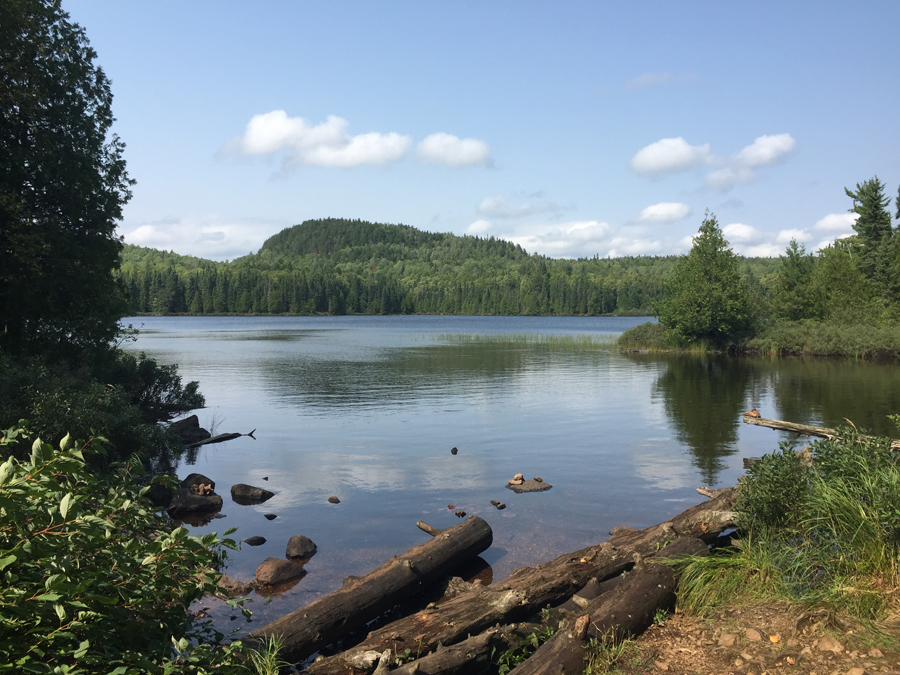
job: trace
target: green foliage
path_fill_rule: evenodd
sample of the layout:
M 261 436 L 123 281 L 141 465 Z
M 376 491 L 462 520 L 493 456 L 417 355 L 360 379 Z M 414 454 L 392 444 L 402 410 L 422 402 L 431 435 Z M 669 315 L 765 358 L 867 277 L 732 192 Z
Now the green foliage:
M 814 319 L 822 319 L 825 311 L 821 286 L 815 285 L 813 277 L 817 259 L 811 254 L 807 255 L 804 247 L 793 239 L 780 260 L 780 265 L 772 291 L 772 312 L 775 317 L 791 320 Z
M 101 477 L 87 470 L 85 454 L 102 451 L 103 438 L 95 438 L 84 444 L 65 436 L 57 450 L 39 439 L 33 443 L 30 458 L 21 461 L 9 456 L 0 466 L 0 568 L 3 580 L 0 599 L 0 672 L 114 673 L 239 672 L 235 651 L 240 643 L 225 648 L 213 647 L 223 638 L 207 625 L 193 623 L 186 610 L 191 602 L 217 590 L 215 569 L 222 559 L 223 549 L 237 547 L 231 539 L 220 540 L 215 533 L 197 537 L 188 536 L 186 528 L 167 529 L 165 517 L 154 512 L 136 483 L 140 467 L 134 460 Z M 4 450 L 24 437 L 23 430 L 10 429 L 0 440 Z
M 689 254 L 678 262 L 672 278 L 665 285 L 665 294 L 655 307 L 661 324 L 670 329 L 680 342 L 708 341 L 714 345 L 723 346 L 745 336 L 752 323 L 748 293 L 741 280 L 738 260 L 724 238 L 714 215 L 707 213 Z
M 0 347 L 18 355 L 51 350 L 69 359 L 79 360 L 85 351 L 104 348 L 118 331 L 117 320 L 126 308 L 122 289 L 111 273 L 117 266 L 121 245 L 114 229 L 131 194 L 123 156 L 124 144 L 109 131 L 113 122 L 109 81 L 98 66 L 83 30 L 52 0 L 8 0 L 0 4 L 0 116 L 0 313 L 2 320 Z
M 804 467 L 788 448 L 756 464 L 741 485 L 737 507 L 744 539 L 736 555 L 718 555 L 676 563 L 684 566 L 679 588 L 679 600 L 683 608 L 702 612 L 722 603 L 780 599 L 808 604 L 824 604 L 865 620 L 879 620 L 900 600 L 900 458 L 890 448 L 890 439 L 865 437 L 852 428 L 840 429 L 838 438 L 812 444 L 812 467 Z
M 853 226 L 858 235 L 861 246 L 861 258 L 858 264 L 862 272 L 870 279 L 883 282 L 889 263 L 887 259 L 892 253 L 890 245 L 893 237 L 889 208 L 890 198 L 885 195 L 885 186 L 876 176 L 856 186 L 855 192 L 845 188 L 845 194 L 853 200 L 853 206 L 849 211 L 859 216 Z
M 803 355 L 858 358 L 863 359 L 900 359 L 900 324 L 888 325 L 824 323 L 807 320 L 794 322 L 780 321 L 768 325 L 756 336 L 747 342 L 748 347 L 755 351 L 776 355 Z
M 495 655 L 494 663 L 498 666 L 498 675 L 505 675 L 529 658 L 540 646 L 554 635 L 558 629 L 558 625 L 551 625 L 553 611 L 545 608 L 542 612 L 542 627 L 536 628 L 527 634 L 520 642 L 513 644 L 503 652 Z
M 623 332 L 617 340 L 617 347 L 624 349 L 647 349 L 653 351 L 665 351 L 679 347 L 676 338 L 672 331 L 661 323 L 655 322 L 645 322 Z
M 640 672 L 644 672 L 645 667 L 652 661 L 652 657 L 645 657 L 642 653 L 639 645 L 632 639 L 618 640 L 614 639 L 613 634 L 608 634 L 603 639 L 591 638 L 588 642 L 586 650 L 584 675 L 606 675 L 619 672 L 618 665 L 627 658 L 628 664 Z

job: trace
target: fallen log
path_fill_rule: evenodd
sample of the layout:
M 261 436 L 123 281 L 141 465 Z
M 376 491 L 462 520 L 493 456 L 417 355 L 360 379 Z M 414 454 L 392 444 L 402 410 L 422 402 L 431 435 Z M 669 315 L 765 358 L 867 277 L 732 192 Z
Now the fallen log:
M 581 614 L 569 620 L 529 658 L 512 672 L 518 675 L 566 675 L 584 672 L 589 653 L 587 648 L 591 639 L 616 643 L 627 637 L 640 634 L 651 624 L 659 610 L 668 610 L 674 607 L 676 578 L 671 568 L 661 564 L 647 564 L 641 558 L 618 586 L 588 603 Z M 708 555 L 707 546 L 699 539 L 692 537 L 680 537 L 661 551 L 653 560 L 684 555 Z
M 786 431 L 808 436 L 814 436 L 832 440 L 838 438 L 838 432 L 834 429 L 807 425 L 778 420 L 762 418 L 756 418 L 745 414 L 742 421 L 747 424 L 766 427 L 775 430 Z M 900 439 L 892 440 L 890 446 L 892 450 L 900 450 Z M 869 440 L 876 438 L 872 436 L 860 435 L 859 438 Z
M 497 670 L 491 659 L 492 652 L 496 649 L 505 648 L 509 641 L 510 627 L 501 628 L 497 627 L 489 629 L 478 635 L 473 636 L 455 645 L 440 648 L 435 652 L 400 666 L 390 671 L 391 675 L 478 675 Z
M 446 602 L 393 622 L 372 632 L 358 645 L 344 652 L 321 659 L 308 668 L 309 675 L 344 675 L 371 671 L 350 667 L 361 653 L 389 650 L 396 654 L 415 648 L 423 653 L 434 651 L 438 645 L 453 645 L 496 624 L 509 624 L 525 620 L 549 605 L 555 605 L 569 598 L 594 578 L 601 580 L 618 575 L 634 566 L 633 552 L 645 557 L 655 555 L 680 536 L 714 538 L 733 524 L 733 508 L 736 492 L 732 489 L 705 503 L 692 507 L 668 522 L 642 530 L 626 531 L 601 544 L 570 553 L 534 567 L 515 569 L 506 580 L 484 588 L 476 588 Z
M 245 434 L 243 434 L 234 432 L 230 433 L 219 434 L 203 440 L 185 445 L 184 447 L 188 449 L 194 448 L 209 444 L 219 443 L 235 439 L 244 436 L 248 436 L 256 440 L 254 435 L 256 428 L 250 432 Z
M 440 532 L 429 541 L 393 558 L 367 575 L 347 581 L 341 589 L 250 633 L 248 641 L 258 643 L 270 636 L 277 636 L 282 644 L 282 653 L 287 658 L 298 661 L 365 624 L 399 602 L 440 578 L 447 575 L 460 565 L 471 560 L 492 545 L 492 532 L 490 526 L 481 518 L 471 517 L 460 523 Z

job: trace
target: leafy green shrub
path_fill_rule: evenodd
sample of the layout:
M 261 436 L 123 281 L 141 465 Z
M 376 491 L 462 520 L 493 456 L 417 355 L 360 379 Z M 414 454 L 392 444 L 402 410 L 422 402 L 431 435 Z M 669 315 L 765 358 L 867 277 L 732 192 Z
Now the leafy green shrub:
M 801 455 L 794 452 L 788 443 L 782 443 L 779 451 L 763 456 L 748 469 L 747 474 L 740 487 L 736 509 L 740 515 L 739 522 L 742 528 L 748 529 L 760 526 L 772 527 L 791 523 L 798 517 L 807 493 L 811 472 L 803 463 Z
M 647 322 L 638 325 L 622 333 L 617 340 L 618 347 L 625 349 L 638 349 L 665 350 L 677 348 L 678 344 L 672 332 L 660 323 Z
M 30 458 L 21 461 L 9 456 L 0 466 L 0 668 L 0 672 L 108 673 L 118 675 L 151 672 L 204 672 L 213 667 L 219 674 L 243 671 L 237 660 L 238 642 L 223 648 L 214 647 L 223 637 L 206 625 L 193 623 L 187 609 L 191 602 L 217 590 L 215 568 L 221 561 L 224 548 L 235 548 L 234 540 L 220 540 L 215 533 L 192 538 L 185 528 L 167 529 L 165 518 L 152 510 L 135 481 L 141 467 L 134 459 L 111 472 L 96 476 L 87 469 L 85 454 L 102 451 L 103 438 L 95 438 L 84 444 L 64 437 L 58 450 L 38 439 L 33 443 Z M 0 448 L 7 450 L 24 435 L 22 430 L 10 430 L 0 440 Z

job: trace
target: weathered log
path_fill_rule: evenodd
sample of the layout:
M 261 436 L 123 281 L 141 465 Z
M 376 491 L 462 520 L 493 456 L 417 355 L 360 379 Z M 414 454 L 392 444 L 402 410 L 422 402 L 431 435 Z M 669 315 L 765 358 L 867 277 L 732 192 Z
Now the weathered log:
M 588 641 L 592 638 L 616 642 L 629 636 L 640 634 L 651 624 L 660 609 L 668 610 L 674 606 L 676 578 L 670 567 L 659 564 L 647 564 L 639 560 L 632 571 L 625 574 L 622 582 L 609 592 L 600 594 L 584 607 L 583 613 L 571 619 L 527 660 L 513 671 L 517 675 L 564 675 L 584 672 Z M 687 555 L 708 555 L 708 548 L 700 539 L 693 537 L 680 537 L 660 551 L 654 559 Z
M 833 440 L 837 438 L 838 434 L 837 430 L 829 428 L 806 425 L 784 421 L 764 418 L 755 418 L 751 416 L 743 415 L 743 422 L 747 424 L 766 427 L 771 429 L 792 432 L 803 435 L 821 437 L 829 440 Z M 900 450 L 900 438 L 892 441 L 890 446 L 892 450 Z M 858 438 L 865 439 L 872 439 L 876 437 L 862 435 Z
M 496 666 L 491 661 L 491 656 L 495 648 L 505 648 L 508 643 L 509 628 L 496 627 L 451 646 L 440 648 L 436 651 L 389 671 L 393 675 L 478 675 L 495 670 Z M 417 649 L 414 645 L 411 649 L 411 654 Z
M 185 445 L 185 448 L 194 448 L 209 444 L 219 443 L 235 439 L 244 436 L 248 436 L 256 440 L 254 435 L 256 428 L 250 432 L 245 434 L 237 433 L 237 432 L 221 434 L 216 435 L 201 441 L 196 442 Z
M 393 558 L 369 574 L 344 584 L 341 589 L 252 632 L 248 639 L 252 642 L 276 635 L 281 641 L 285 657 L 295 660 L 302 659 L 375 618 L 383 612 L 489 548 L 492 542 L 491 527 L 481 518 L 471 517 L 466 520 L 445 530 L 426 543 L 414 547 L 401 556 Z
M 736 493 L 732 489 L 707 502 L 690 508 L 669 522 L 641 530 L 623 532 L 607 542 L 564 555 L 532 568 L 518 568 L 504 581 L 462 594 L 446 602 L 393 622 L 371 633 L 358 645 L 342 653 L 322 659 L 308 668 L 311 675 L 345 675 L 349 672 L 367 672 L 348 668 L 355 657 L 364 652 L 391 650 L 396 653 L 414 645 L 424 653 L 434 651 L 438 644 L 452 645 L 491 626 L 525 620 L 547 606 L 560 603 L 585 586 L 591 578 L 603 579 L 619 574 L 635 565 L 632 554 L 636 552 L 645 557 L 655 555 L 680 535 L 692 537 L 715 537 L 733 522 L 723 514 L 731 513 Z

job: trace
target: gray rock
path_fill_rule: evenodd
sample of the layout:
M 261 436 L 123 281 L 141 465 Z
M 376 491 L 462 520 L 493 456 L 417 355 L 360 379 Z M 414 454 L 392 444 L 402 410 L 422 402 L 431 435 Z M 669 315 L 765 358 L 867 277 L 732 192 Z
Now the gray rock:
M 286 549 L 286 557 L 290 559 L 298 559 L 307 560 L 317 553 L 317 547 L 315 543 L 307 537 L 303 535 L 295 535 L 288 541 Z
M 159 482 L 154 481 L 150 483 L 146 496 L 155 507 L 161 508 L 165 508 L 169 506 L 174 498 L 176 493 L 173 489 Z
M 191 473 L 181 483 L 177 492 L 168 507 L 168 514 L 176 519 L 198 514 L 218 512 L 222 508 L 223 502 L 221 497 L 214 492 L 215 482 L 202 474 Z M 214 491 L 206 495 L 197 494 L 194 490 L 194 486 L 207 485 Z
M 232 596 L 248 595 L 254 586 L 251 584 L 246 584 L 228 576 L 223 574 L 217 583 L 218 587 L 227 595 Z
M 231 487 L 231 494 L 232 498 L 236 503 L 245 505 L 262 503 L 273 497 L 274 493 L 265 489 L 244 484 L 236 484 Z
M 276 514 L 268 513 L 263 515 L 268 520 L 273 520 L 278 517 L 277 516 Z
M 536 492 L 545 491 L 551 489 L 552 485 L 543 481 L 525 480 L 523 479 L 521 484 L 516 485 L 512 484 L 507 484 L 507 488 L 517 493 Z
M 169 427 L 179 438 L 183 444 L 188 444 L 197 442 L 211 438 L 210 432 L 200 427 L 197 415 L 192 415 L 184 419 L 172 423 Z
M 258 546 L 266 543 L 267 540 L 261 536 L 252 536 L 244 540 L 244 542 L 251 546 Z
M 256 570 L 255 576 L 258 583 L 266 585 L 272 585 L 283 583 L 304 576 L 306 573 L 302 565 L 273 557 L 268 557 L 263 562 Z

